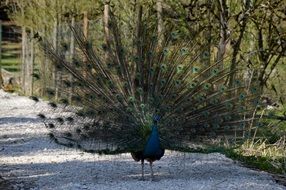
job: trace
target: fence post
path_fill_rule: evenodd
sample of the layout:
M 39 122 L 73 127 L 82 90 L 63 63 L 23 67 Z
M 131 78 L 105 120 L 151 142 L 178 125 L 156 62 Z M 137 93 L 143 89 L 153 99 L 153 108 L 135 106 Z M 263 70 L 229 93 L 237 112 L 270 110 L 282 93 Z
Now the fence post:
M 21 61 L 22 59 L 21 68 L 21 80 L 22 92 L 25 96 L 26 94 L 26 59 L 27 43 L 26 45 L 27 41 L 27 37 L 26 28 L 25 26 L 22 26 L 22 52 Z
M 3 82 L 2 71 L 2 22 L 0 19 L 0 90 L 4 84 Z
M 55 64 L 52 64 L 52 86 L 55 92 L 55 97 L 54 97 L 57 102 L 58 98 L 59 92 L 58 85 L 58 80 L 57 82 L 58 76 L 58 70 Z M 57 17 L 54 23 L 53 36 L 53 46 L 56 52 L 58 52 L 58 19 Z M 58 64 L 57 62 L 56 64 Z
M 29 70 L 28 72 L 29 84 L 29 95 L 32 96 L 33 94 L 33 84 L 34 80 L 33 82 L 34 76 L 33 78 L 34 68 L 34 40 L 33 35 L 34 37 L 34 32 L 32 28 L 31 30 L 31 35 L 30 50 Z
M 47 64 L 48 66 L 48 61 L 47 57 L 45 53 L 43 53 L 41 58 L 40 69 L 41 79 L 40 77 L 41 85 L 40 90 L 40 94 L 43 98 L 46 94 L 47 82 L 47 76 L 49 72 L 47 71 L 48 67 Z M 44 34 L 46 37 L 47 33 L 47 29 L 48 28 L 44 27 Z M 44 46 L 46 46 L 45 44 Z
M 75 48 L 75 39 L 73 31 L 72 33 L 71 31 L 70 47 L 70 60 L 72 64 L 74 60 Z M 72 99 L 74 88 L 73 90 L 73 85 L 72 85 L 71 85 L 69 90 L 68 99 L 70 104 L 72 103 Z M 71 20 L 71 26 L 74 27 L 75 27 L 75 17 L 73 16 Z M 73 82 L 73 78 L 72 74 L 69 74 L 69 80 L 71 84 L 72 84 Z

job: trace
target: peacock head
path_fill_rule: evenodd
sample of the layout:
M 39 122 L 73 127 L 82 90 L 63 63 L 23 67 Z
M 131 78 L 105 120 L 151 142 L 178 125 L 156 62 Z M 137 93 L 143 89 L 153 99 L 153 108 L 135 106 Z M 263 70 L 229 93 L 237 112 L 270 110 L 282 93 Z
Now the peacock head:
M 161 117 L 158 115 L 154 115 L 153 118 L 153 123 L 156 124 L 160 121 Z

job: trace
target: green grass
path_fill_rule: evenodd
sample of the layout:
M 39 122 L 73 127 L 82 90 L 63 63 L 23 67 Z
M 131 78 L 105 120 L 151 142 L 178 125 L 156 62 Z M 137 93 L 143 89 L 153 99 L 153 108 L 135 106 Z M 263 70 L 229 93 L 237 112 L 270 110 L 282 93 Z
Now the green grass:
M 226 155 L 228 157 L 234 160 L 237 160 L 241 162 L 248 167 L 254 168 L 272 173 L 279 174 L 285 174 L 286 172 L 285 158 L 282 157 L 277 159 L 273 159 L 270 157 L 261 156 L 257 156 L 253 155 L 245 156 L 242 150 L 240 149 L 225 149 L 222 153 Z

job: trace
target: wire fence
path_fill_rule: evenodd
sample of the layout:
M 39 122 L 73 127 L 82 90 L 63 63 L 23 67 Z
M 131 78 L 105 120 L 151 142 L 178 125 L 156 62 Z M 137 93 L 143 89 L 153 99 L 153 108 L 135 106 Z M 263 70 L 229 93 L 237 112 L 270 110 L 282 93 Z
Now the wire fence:
M 18 74 L 20 70 L 21 58 L 21 38 L 20 27 L 16 26 L 13 22 L 4 22 L 0 21 L 0 65 L 2 76 L 4 81 L 4 85 L 11 84 L 15 85 L 18 81 L 19 83 L 19 76 Z
M 17 26 L 11 22 L 0 22 L 1 33 L 2 40 L 0 40 L 0 65 L 2 69 L 2 75 L 5 81 L 3 82 L 7 85 L 13 83 L 14 88 L 18 88 L 25 95 L 34 95 L 46 96 L 49 89 L 55 91 L 55 94 L 53 98 L 58 99 L 62 94 L 60 89 L 64 89 L 63 82 L 65 80 L 72 80 L 72 77 L 68 74 L 55 67 L 44 54 L 38 37 L 40 36 L 47 41 L 51 43 L 51 45 L 59 51 L 61 51 L 65 54 L 64 59 L 71 61 L 75 58 L 85 61 L 83 56 L 79 52 L 72 32 L 70 26 L 82 31 L 82 32 L 94 48 L 102 45 L 104 39 L 102 21 L 101 19 L 97 20 L 89 20 L 86 27 L 82 21 L 69 20 L 71 22 L 59 23 L 55 23 L 54 29 L 51 31 L 45 31 L 44 27 L 42 31 L 34 31 L 33 29 L 26 27 L 21 27 Z

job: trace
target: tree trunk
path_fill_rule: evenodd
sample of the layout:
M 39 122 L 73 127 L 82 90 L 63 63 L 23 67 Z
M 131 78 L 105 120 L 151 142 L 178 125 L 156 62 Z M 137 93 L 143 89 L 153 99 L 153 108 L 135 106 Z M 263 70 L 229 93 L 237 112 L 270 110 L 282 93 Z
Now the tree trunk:
M 143 33 L 142 28 L 142 20 L 143 10 L 142 5 L 138 4 L 136 7 L 136 14 L 137 18 L 136 23 L 136 35 L 135 42 L 134 42 L 136 46 L 136 53 L 140 58 L 140 60 L 143 59 L 142 56 L 142 44 L 141 42 L 142 38 L 141 33 Z M 137 61 L 136 64 L 136 71 L 133 76 L 135 79 L 136 75 L 135 73 L 144 73 L 143 68 L 144 70 L 143 64 L 139 61 Z M 136 86 L 134 87 L 136 88 L 144 83 L 143 81 L 143 77 L 142 76 L 140 83 L 138 84 L 135 83 Z M 158 38 L 160 38 L 159 35 L 160 35 L 158 32 Z M 142 102 L 141 95 L 140 97 L 140 98 Z
M 206 0 L 207 6 L 208 6 L 207 15 L 208 24 L 207 28 L 209 28 L 203 32 L 203 37 L 205 40 L 203 42 L 205 46 L 204 51 L 202 55 L 200 60 L 204 68 L 208 68 L 210 66 L 211 62 L 211 39 L 212 29 L 211 12 L 211 2 L 210 0 Z M 211 72 L 204 72 L 206 73 L 202 76 L 205 77 L 209 77 L 210 73 Z
M 88 36 L 89 23 L 88 22 L 88 14 L 86 10 L 83 14 L 83 29 L 84 37 L 87 38 Z
M 157 5 L 157 15 L 158 23 L 157 27 L 158 37 L 158 42 L 159 46 L 161 46 L 163 41 L 163 36 L 164 38 L 163 33 L 164 28 L 163 21 L 163 15 L 162 0 L 157 0 L 156 7 Z
M 104 31 L 105 41 L 108 47 L 111 44 L 109 44 L 110 42 L 110 33 L 109 28 L 108 24 L 109 26 L 110 9 L 109 4 L 105 4 L 104 7 L 104 12 L 103 21 Z
M 219 68 L 220 69 L 222 70 L 223 68 L 223 61 L 226 50 L 226 46 L 228 42 L 229 37 L 228 24 L 227 22 L 228 18 L 228 11 L 227 13 L 228 8 L 226 4 L 226 0 L 221 0 L 219 1 L 220 11 L 220 40 L 219 40 L 217 56 L 216 60 L 217 62 L 220 61 Z
M 237 60 L 237 56 L 239 52 L 240 47 L 242 40 L 243 37 L 245 32 L 248 19 L 248 15 L 247 15 L 250 8 L 251 2 L 250 0 L 246 0 L 245 3 L 245 9 L 242 14 L 243 14 L 243 17 L 241 21 L 242 23 L 240 29 L 239 37 L 238 38 L 235 42 L 233 46 L 233 50 L 231 62 L 230 70 L 232 73 L 230 75 L 229 82 L 229 86 L 230 88 L 233 87 L 234 83 L 235 76 L 235 72 L 232 72 L 233 71 L 236 69 Z
M 86 10 L 83 14 L 83 33 L 86 40 L 88 40 L 88 31 L 89 27 L 88 16 L 88 14 Z M 85 66 L 83 73 L 84 77 L 88 76 L 87 75 L 88 70 L 87 65 L 87 59 L 85 55 L 83 58 L 83 62 Z

